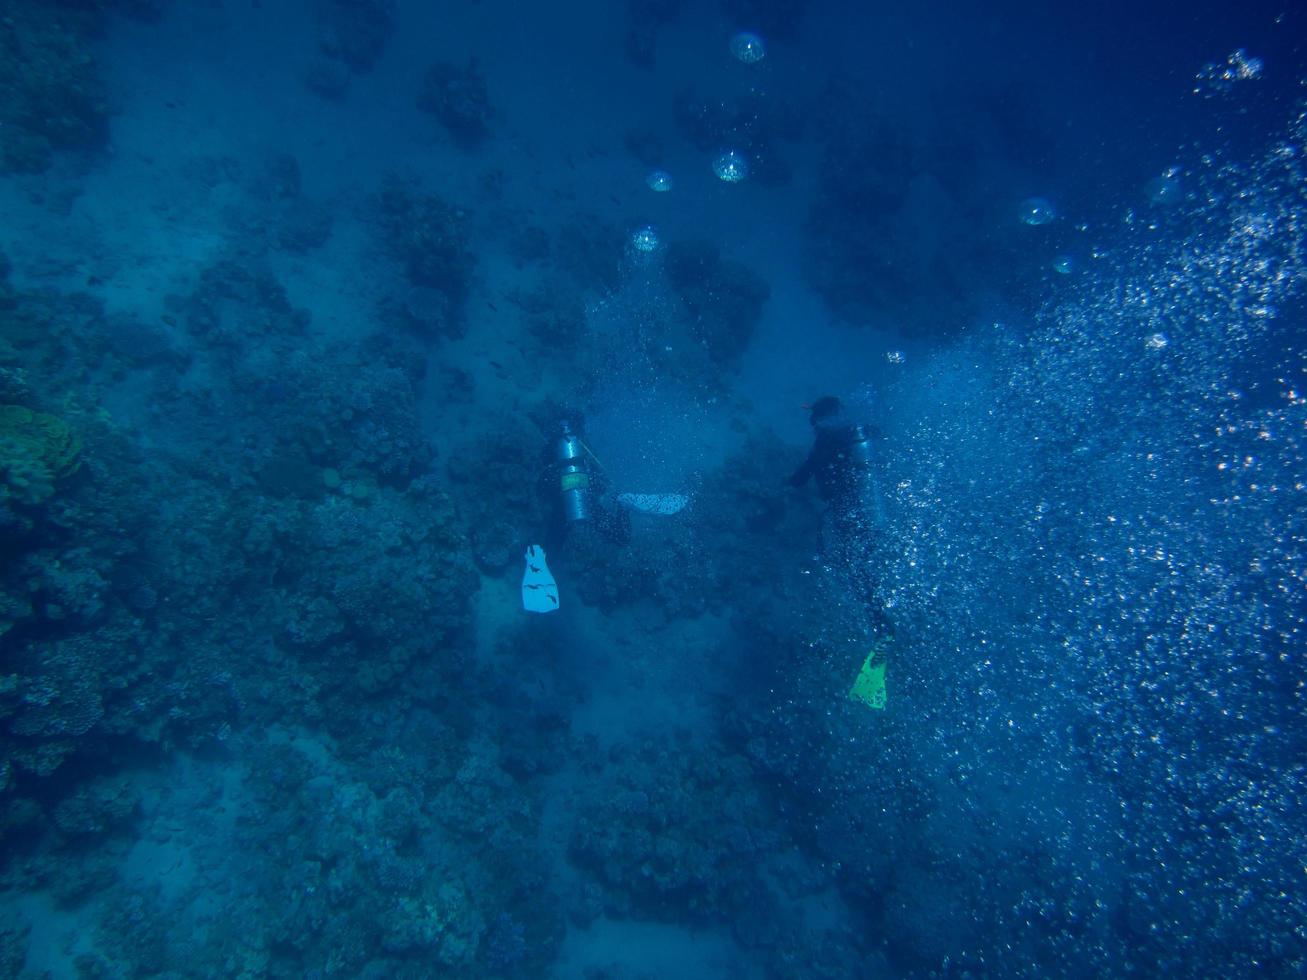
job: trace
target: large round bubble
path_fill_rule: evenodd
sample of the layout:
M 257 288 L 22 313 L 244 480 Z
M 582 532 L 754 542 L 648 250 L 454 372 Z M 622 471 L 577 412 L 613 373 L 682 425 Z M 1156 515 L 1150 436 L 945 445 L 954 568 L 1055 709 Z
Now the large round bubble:
M 1057 211 L 1053 204 L 1045 198 L 1039 197 L 1031 197 L 1022 201 L 1018 208 L 1018 215 L 1021 222 L 1031 226 L 1038 226 L 1050 223 L 1057 217 Z
M 723 153 L 714 160 L 713 169 L 717 177 L 721 180 L 728 183 L 736 183 L 745 180 L 749 175 L 749 167 L 746 158 L 737 151 L 731 150 Z
M 735 35 L 730 42 L 730 49 L 735 58 L 745 64 L 754 64 L 764 59 L 766 53 L 764 43 L 760 37 L 750 32 L 742 32 Z
M 668 192 L 673 189 L 674 183 L 670 174 L 663 170 L 654 170 L 646 178 L 646 183 L 649 188 L 656 192 L 663 193 Z
M 646 225 L 634 232 L 631 238 L 631 245 L 637 251 L 643 253 L 650 253 L 656 250 L 660 244 L 660 239 L 656 229 L 652 226 Z

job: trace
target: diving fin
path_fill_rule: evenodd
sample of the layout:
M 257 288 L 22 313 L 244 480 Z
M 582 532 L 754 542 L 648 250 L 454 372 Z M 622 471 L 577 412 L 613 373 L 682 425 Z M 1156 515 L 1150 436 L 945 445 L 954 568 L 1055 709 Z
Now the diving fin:
M 891 637 L 885 636 L 875 640 L 849 693 L 851 699 L 859 701 L 876 710 L 882 710 L 886 707 L 887 697 L 885 680 L 887 660 L 886 654 L 892 641 Z
M 527 612 L 546 613 L 559 609 L 559 597 L 556 583 L 548 567 L 544 549 L 537 545 L 528 545 L 525 556 L 525 568 L 522 583 L 522 597 L 523 607 Z
M 672 493 L 654 494 L 633 493 L 625 492 L 617 495 L 617 502 L 631 509 L 661 516 L 671 516 L 683 510 L 689 502 L 689 495 Z

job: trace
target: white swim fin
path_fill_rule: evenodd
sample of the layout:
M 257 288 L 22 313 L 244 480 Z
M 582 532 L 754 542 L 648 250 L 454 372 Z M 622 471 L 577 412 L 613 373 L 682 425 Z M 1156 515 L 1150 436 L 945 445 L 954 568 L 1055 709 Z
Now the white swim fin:
M 525 557 L 525 568 L 522 583 L 522 596 L 523 608 L 528 612 L 545 613 L 556 611 L 559 607 L 559 599 L 557 585 L 546 563 L 546 555 L 544 549 L 537 545 L 528 545 Z
M 670 516 L 680 512 L 689 503 L 689 497 L 684 494 L 653 494 L 619 493 L 616 498 L 618 502 L 629 508 L 646 513 L 662 516 Z

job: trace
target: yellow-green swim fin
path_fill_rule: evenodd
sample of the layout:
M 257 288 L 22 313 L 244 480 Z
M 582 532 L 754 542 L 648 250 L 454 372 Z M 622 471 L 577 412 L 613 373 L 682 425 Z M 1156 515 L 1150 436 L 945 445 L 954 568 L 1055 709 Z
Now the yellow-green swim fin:
M 882 710 L 886 707 L 887 696 L 886 689 L 886 652 L 890 642 L 889 638 L 880 638 L 875 641 L 862 666 L 849 692 L 850 698 L 861 702 L 873 709 Z

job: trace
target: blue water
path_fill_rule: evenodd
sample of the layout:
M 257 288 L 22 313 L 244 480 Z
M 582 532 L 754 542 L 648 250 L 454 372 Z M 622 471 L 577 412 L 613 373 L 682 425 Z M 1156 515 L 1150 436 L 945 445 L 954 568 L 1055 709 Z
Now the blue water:
M 0 977 L 742 978 L 1300 976 L 1307 972 L 1307 711 L 1307 180 L 1307 22 L 1292 5 L 914 5 L 898 10 L 763 0 L 504 3 L 5 0 L 0 45 Z M 833 394 L 870 440 L 855 502 L 787 484 L 813 444 L 807 405 Z M 884 707 L 853 697 L 865 664 L 884 665 Z M 574 463 L 560 457 L 564 420 L 584 443 Z M 544 548 L 553 585 L 544 589 L 530 547 Z

